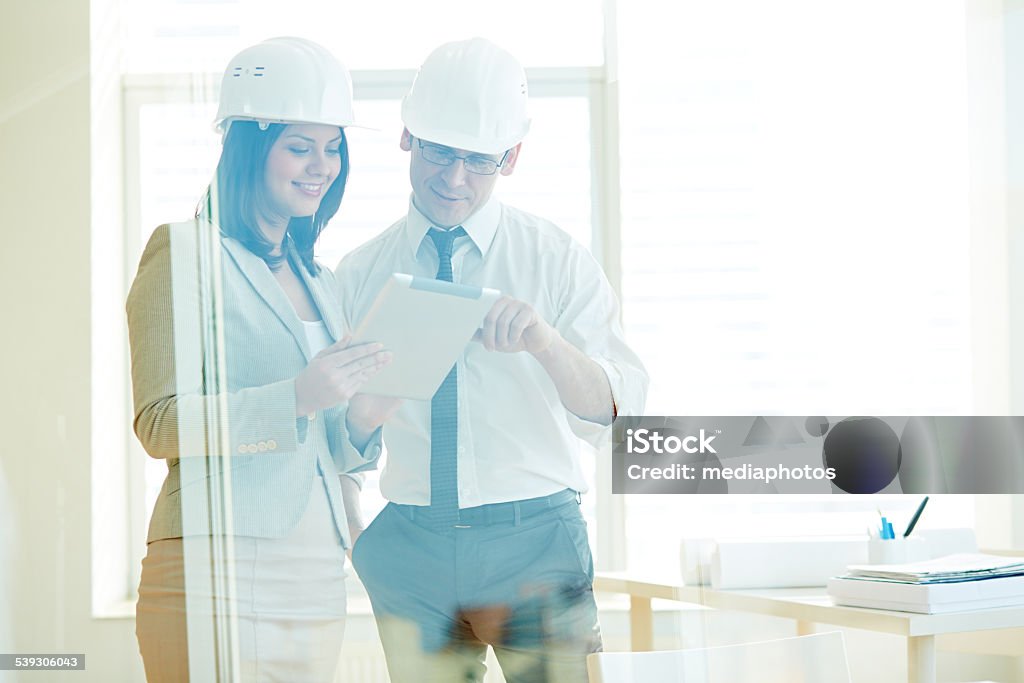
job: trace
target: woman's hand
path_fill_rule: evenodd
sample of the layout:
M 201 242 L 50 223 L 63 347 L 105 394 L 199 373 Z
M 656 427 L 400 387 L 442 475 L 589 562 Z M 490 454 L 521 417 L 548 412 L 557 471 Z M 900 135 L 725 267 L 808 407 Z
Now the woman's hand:
M 304 416 L 319 410 L 332 407 L 351 398 L 365 382 L 391 361 L 393 355 L 376 342 L 350 346 L 350 337 L 346 337 L 319 352 L 295 380 L 296 416 Z

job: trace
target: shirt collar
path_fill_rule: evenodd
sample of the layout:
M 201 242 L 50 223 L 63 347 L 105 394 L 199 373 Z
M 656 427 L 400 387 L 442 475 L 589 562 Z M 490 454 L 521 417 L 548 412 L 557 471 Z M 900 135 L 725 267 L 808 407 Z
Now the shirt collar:
M 501 213 L 501 203 L 492 196 L 485 205 L 467 219 L 462 225 L 467 234 L 483 256 L 486 256 L 496 234 Z M 415 206 L 412 195 L 410 195 L 405 234 L 408 245 L 415 258 L 420 245 L 433 225 Z

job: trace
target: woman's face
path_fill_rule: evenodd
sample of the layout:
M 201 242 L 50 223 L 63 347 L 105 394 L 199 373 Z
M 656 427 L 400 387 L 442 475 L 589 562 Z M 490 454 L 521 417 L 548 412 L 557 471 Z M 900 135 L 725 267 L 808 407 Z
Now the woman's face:
M 266 162 L 264 178 L 268 208 L 273 214 L 267 218 L 276 223 L 279 219 L 283 224 L 293 217 L 308 217 L 316 212 L 325 194 L 340 172 L 341 164 L 340 147 L 342 136 L 340 127 L 321 124 L 298 124 L 287 126 L 272 146 Z

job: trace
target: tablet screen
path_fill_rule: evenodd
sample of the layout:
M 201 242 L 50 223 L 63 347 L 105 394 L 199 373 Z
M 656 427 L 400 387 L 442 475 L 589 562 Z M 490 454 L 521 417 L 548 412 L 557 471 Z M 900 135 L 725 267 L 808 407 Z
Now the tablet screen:
M 353 334 L 353 343 L 379 342 L 393 354 L 393 360 L 359 390 L 366 393 L 429 401 L 465 348 L 500 294 L 497 290 L 396 273 L 385 283 L 370 309 Z

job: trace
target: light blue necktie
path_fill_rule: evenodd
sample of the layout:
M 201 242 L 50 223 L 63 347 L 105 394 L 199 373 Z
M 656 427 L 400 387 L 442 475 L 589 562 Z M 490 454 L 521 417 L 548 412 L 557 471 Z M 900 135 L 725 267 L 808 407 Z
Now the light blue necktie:
M 450 527 L 459 521 L 457 454 L 458 435 L 457 364 L 450 371 L 432 398 L 431 407 L 431 446 L 430 479 L 431 501 L 427 516 L 428 520 L 432 525 Z M 463 228 L 459 227 L 445 231 L 431 228 L 429 234 L 437 249 L 439 260 L 439 265 L 436 279 L 453 282 L 451 257 L 454 241 L 457 237 L 467 234 Z

